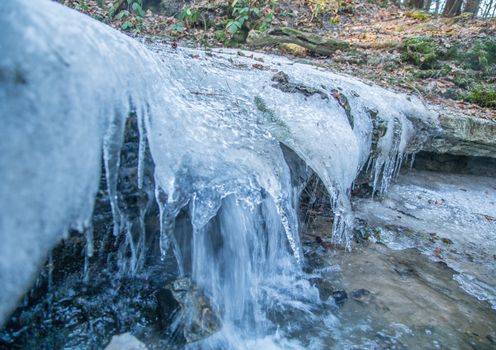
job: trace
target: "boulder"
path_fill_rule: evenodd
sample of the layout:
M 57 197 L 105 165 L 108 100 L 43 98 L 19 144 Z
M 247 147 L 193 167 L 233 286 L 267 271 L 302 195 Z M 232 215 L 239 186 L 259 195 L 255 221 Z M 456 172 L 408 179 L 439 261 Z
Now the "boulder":
M 450 154 L 477 157 L 487 157 L 496 158 L 496 121 L 494 120 L 480 118 L 464 114 L 457 111 L 448 111 L 444 110 L 439 112 L 440 132 L 432 138 L 430 142 L 425 145 L 424 150 L 430 152 L 442 154 L 446 153 Z

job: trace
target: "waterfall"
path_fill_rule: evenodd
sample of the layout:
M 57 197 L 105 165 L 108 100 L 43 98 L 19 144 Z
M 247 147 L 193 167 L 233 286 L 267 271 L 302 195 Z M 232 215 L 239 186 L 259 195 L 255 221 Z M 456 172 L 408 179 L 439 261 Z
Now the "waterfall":
M 0 278 L 5 284 L 0 294 L 0 319 L 4 319 L 29 285 L 50 248 L 72 227 L 83 232 L 89 225 L 103 159 L 114 222 L 114 235 L 129 233 L 129 220 L 120 209 L 117 176 L 126 120 L 131 113 L 137 117 L 139 132 L 138 186 L 155 198 L 160 212 L 160 231 L 145 234 L 159 234 L 161 255 L 175 254 L 180 274 L 190 276 L 217 304 L 223 316 L 223 331 L 195 346 L 217 348 L 259 347 L 278 344 L 284 348 L 301 346 L 286 344 L 282 334 L 293 331 L 290 325 L 277 326 L 278 313 L 296 310 L 312 321 L 315 317 L 312 305 L 320 303 L 316 289 L 301 277 L 304 258 L 300 242 L 297 213 L 299 196 L 309 173 L 316 173 L 330 193 L 335 218 L 332 234 L 335 243 L 350 249 L 353 217 L 349 196 L 351 188 L 359 172 L 369 170 L 377 191 L 385 191 L 407 153 L 415 153 L 435 125 L 435 118 L 418 99 L 393 92 L 308 65 L 273 56 L 230 50 L 173 49 L 165 45 L 151 44 L 147 47 L 100 23 L 50 1 L 15 0 L 0 3 L 0 24 L 2 28 L 0 67 L 0 115 L 3 123 L 0 133 L 0 203 L 1 213 Z M 144 157 L 148 146 L 154 166 L 154 188 L 143 185 Z M 139 269 L 144 237 L 137 243 L 130 237 L 133 270 Z M 175 221 L 180 212 L 187 212 L 190 223 L 186 230 L 176 228 Z M 303 165 L 297 170 L 282 148 L 287 147 Z

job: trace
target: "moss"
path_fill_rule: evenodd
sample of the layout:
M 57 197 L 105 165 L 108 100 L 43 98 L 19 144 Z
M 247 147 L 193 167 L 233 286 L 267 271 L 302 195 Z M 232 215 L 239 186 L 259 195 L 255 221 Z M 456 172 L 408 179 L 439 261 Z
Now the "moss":
M 477 39 L 468 49 L 464 50 L 458 50 L 456 57 L 461 65 L 467 68 L 478 70 L 486 70 L 492 65 L 496 64 L 496 37 L 487 37 L 485 38 Z
M 450 99 L 459 101 L 464 99 L 464 95 L 460 89 L 453 88 L 449 88 L 441 95 L 444 97 Z
M 447 76 L 451 71 L 451 67 L 448 66 L 448 65 L 444 65 L 439 69 L 415 70 L 413 71 L 413 75 L 417 78 L 425 79 L 426 78 L 439 78 Z
M 483 107 L 496 107 L 496 85 L 488 84 L 477 84 L 472 87 L 466 97 L 467 101 L 471 102 Z
M 428 13 L 424 11 L 420 10 L 413 10 L 406 13 L 406 17 L 414 19 L 420 21 L 426 21 L 430 19 L 431 17 L 432 16 Z
M 415 36 L 404 40 L 402 49 L 402 53 L 401 57 L 403 61 L 412 63 L 417 66 L 421 69 L 430 69 L 438 67 L 438 61 L 440 53 L 437 45 L 434 40 L 431 36 Z
M 286 53 L 301 57 L 304 57 L 308 55 L 308 50 L 305 48 L 299 45 L 290 43 L 281 43 L 279 46 L 280 50 Z

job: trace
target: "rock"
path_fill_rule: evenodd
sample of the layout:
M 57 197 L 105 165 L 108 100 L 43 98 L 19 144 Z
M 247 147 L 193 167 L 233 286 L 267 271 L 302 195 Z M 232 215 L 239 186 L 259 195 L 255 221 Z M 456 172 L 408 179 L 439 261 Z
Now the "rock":
M 450 245 L 454 243 L 453 242 L 451 239 L 447 238 L 443 238 L 441 239 L 443 243 Z
M 163 328 L 168 328 L 169 331 L 183 337 L 185 342 L 189 343 L 197 341 L 207 337 L 221 329 L 221 323 L 219 313 L 217 309 L 210 300 L 194 283 L 190 278 L 181 278 L 168 285 L 157 293 L 159 317 Z M 173 329 L 170 329 L 172 325 Z
M 105 350 L 147 350 L 146 346 L 140 341 L 129 333 L 123 333 L 125 334 L 117 335 L 113 336 L 110 343 L 105 347 Z
M 491 333 L 486 336 L 486 337 L 489 341 L 492 344 L 496 344 L 496 333 Z
M 172 16 L 177 16 L 185 5 L 190 3 L 190 1 L 186 0 L 161 0 L 159 8 L 161 13 L 165 15 Z
M 301 46 L 297 44 L 287 43 L 283 43 L 279 45 L 279 47 L 284 53 L 295 55 L 293 56 L 303 57 L 308 55 L 308 50 L 302 46 Z
M 325 91 L 302 84 L 289 81 L 289 76 L 285 72 L 280 71 L 272 77 L 272 81 L 277 82 L 271 86 L 284 92 L 289 93 L 298 93 L 303 95 L 307 97 L 317 94 L 323 99 L 329 99 L 329 97 Z
M 336 291 L 332 293 L 332 295 L 336 304 L 339 306 L 343 305 L 348 298 L 347 292 L 343 290 L 341 291 Z
M 439 111 L 440 132 L 424 147 L 425 151 L 436 153 L 445 153 L 476 157 L 485 157 L 496 158 L 496 121 L 479 118 L 466 115 L 460 112 L 448 111 Z
M 335 290 L 333 284 L 327 280 L 318 278 L 319 279 L 316 284 L 319 292 L 319 296 L 322 301 L 326 301 L 330 296 L 332 296 Z

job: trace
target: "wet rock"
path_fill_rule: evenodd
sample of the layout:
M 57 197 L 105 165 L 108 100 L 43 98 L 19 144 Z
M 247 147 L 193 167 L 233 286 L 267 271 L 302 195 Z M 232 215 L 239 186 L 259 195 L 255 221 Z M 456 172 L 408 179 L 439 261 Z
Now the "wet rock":
M 184 342 L 188 343 L 197 341 L 207 337 L 221 329 L 221 323 L 219 313 L 217 309 L 210 300 L 194 283 L 190 278 L 181 278 L 168 285 L 157 293 L 158 309 L 159 317 L 163 328 L 167 328 L 167 331 L 176 336 L 180 336 Z
M 491 333 L 486 336 L 486 337 L 489 341 L 491 344 L 495 344 L 496 346 L 496 333 Z
M 343 305 L 348 298 L 346 291 L 342 290 L 340 291 L 334 291 L 332 294 L 333 297 L 336 304 L 339 306 Z
M 276 84 L 271 85 L 275 88 L 287 93 L 297 93 L 302 94 L 307 97 L 317 94 L 323 99 L 329 99 L 329 96 L 322 90 L 309 86 L 299 83 L 289 82 L 289 76 L 285 73 L 281 71 L 272 76 L 272 81 L 276 82 Z
M 406 264 L 399 263 L 393 268 L 395 272 L 403 278 L 410 277 L 415 274 L 415 269 L 412 267 Z
M 322 301 L 324 301 L 328 300 L 328 298 L 332 296 L 335 290 L 335 289 L 333 285 L 330 281 L 320 278 L 316 279 L 315 284 L 317 287 L 319 292 L 319 296 Z
M 145 350 L 147 349 L 145 345 L 132 335 L 129 333 L 123 333 L 125 334 L 117 335 L 113 336 L 111 341 L 104 350 Z
M 447 238 L 443 238 L 441 239 L 443 243 L 450 245 L 454 243 L 453 242 L 451 239 Z
M 370 295 L 370 291 L 362 288 L 360 289 L 359 289 L 352 291 L 351 296 L 354 300 L 361 301 L 363 301 L 366 296 Z

